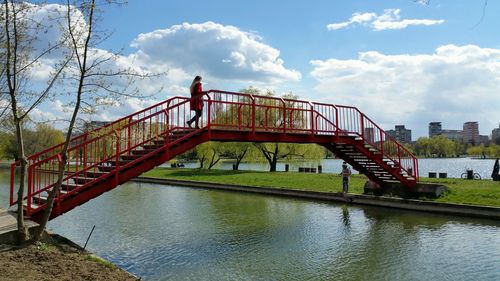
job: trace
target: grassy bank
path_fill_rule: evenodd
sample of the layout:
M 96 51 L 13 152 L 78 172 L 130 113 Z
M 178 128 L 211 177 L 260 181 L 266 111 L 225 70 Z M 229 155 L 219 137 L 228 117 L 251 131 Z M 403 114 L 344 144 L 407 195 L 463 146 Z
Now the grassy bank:
M 309 174 L 290 172 L 278 172 L 272 173 L 266 172 L 250 171 L 210 170 L 157 168 L 142 175 L 144 176 L 162 178 L 229 184 L 246 185 L 260 187 L 268 187 L 325 192 L 341 192 L 341 176 L 333 174 Z M 431 179 L 423 178 L 422 182 L 429 182 L 440 183 L 448 186 L 450 191 L 445 195 L 440 198 L 433 200 L 439 202 L 491 206 L 500 207 L 500 182 L 496 182 L 484 180 L 440 179 Z M 362 194 L 366 177 L 362 175 L 352 175 L 350 185 L 350 193 Z

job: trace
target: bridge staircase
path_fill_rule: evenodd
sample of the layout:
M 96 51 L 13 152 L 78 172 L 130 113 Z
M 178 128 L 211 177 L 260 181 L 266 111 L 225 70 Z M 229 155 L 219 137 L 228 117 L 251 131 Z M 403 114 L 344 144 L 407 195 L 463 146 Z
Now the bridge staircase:
M 186 122 L 190 118 L 189 99 L 184 97 L 174 97 L 108 124 L 72 138 L 68 153 L 69 165 L 65 167 L 62 183 L 54 201 L 51 219 L 56 217 L 158 166 L 203 142 L 210 141 L 273 142 L 314 143 L 324 146 L 372 180 L 380 184 L 397 180 L 411 189 L 418 181 L 418 161 L 406 148 L 391 137 L 355 107 L 316 103 L 306 101 L 250 95 L 239 93 L 212 90 L 205 93 L 203 98 L 204 106 L 200 130 L 187 127 Z M 57 184 L 57 174 L 62 162 L 60 144 L 28 157 L 27 194 L 22 198 L 26 215 L 35 221 L 39 221 L 47 204 L 48 192 Z M 11 164 L 10 204 L 14 205 L 17 200 L 15 193 L 16 172 L 19 162 Z

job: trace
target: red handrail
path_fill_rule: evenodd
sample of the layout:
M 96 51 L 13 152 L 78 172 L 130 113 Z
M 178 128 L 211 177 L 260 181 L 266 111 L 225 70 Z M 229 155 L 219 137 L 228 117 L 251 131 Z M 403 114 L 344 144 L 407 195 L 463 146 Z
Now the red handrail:
M 356 107 L 318 103 L 301 100 L 297 100 L 216 90 L 204 92 L 203 102 L 209 106 L 200 120 L 202 127 L 208 131 L 209 137 L 213 128 L 224 128 L 228 130 L 249 130 L 253 135 L 258 131 L 268 131 L 277 133 L 326 134 L 334 136 L 352 135 L 357 136 L 383 154 L 384 157 L 398 164 L 397 167 L 418 180 L 418 161 L 410 151 L 390 136 Z M 190 117 L 189 98 L 176 96 L 119 119 L 106 125 L 72 138 L 68 153 L 68 167 L 66 167 L 63 183 L 68 187 L 73 179 L 77 187 L 72 190 L 68 189 L 65 194 L 58 193 L 56 200 L 57 201 L 114 174 L 117 183 L 119 172 L 147 158 L 165 148 L 165 146 L 152 150 L 121 165 L 120 157 L 132 155 L 133 150 L 153 141 L 158 140 L 160 136 L 166 136 L 166 146 L 175 144 L 197 133 L 192 131 L 173 141 L 169 139 L 169 132 L 186 128 L 185 121 Z M 28 170 L 27 203 L 28 213 L 37 209 L 31 209 L 33 197 L 38 197 L 37 208 L 42 208 L 44 204 L 39 204 L 41 194 L 54 186 L 56 178 L 53 173 L 60 164 L 60 150 L 63 144 L 58 144 L 28 157 Z M 99 168 L 111 161 L 116 165 L 114 169 L 80 185 L 77 184 L 81 180 L 87 180 L 86 174 L 99 172 Z M 10 205 L 15 204 L 14 181 L 17 162 L 11 165 Z M 368 135 L 364 132 L 368 128 L 374 131 Z

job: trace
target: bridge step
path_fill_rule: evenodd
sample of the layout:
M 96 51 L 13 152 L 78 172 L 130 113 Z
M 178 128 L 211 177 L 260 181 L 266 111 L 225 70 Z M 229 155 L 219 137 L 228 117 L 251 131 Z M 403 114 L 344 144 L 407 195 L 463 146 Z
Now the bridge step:
M 109 172 L 115 170 L 115 166 L 109 165 L 99 165 L 98 168 L 101 171 L 105 172 Z
M 358 166 L 365 173 L 370 174 L 381 181 L 391 181 L 400 179 L 404 179 L 408 181 L 414 180 L 415 179 L 405 173 L 398 167 L 396 162 L 388 157 L 384 157 L 372 144 L 367 143 L 363 140 L 359 139 L 355 139 L 354 144 L 345 143 L 339 144 L 333 143 L 334 152 L 336 151 L 340 153 L 341 158 L 346 157 L 345 160 Z
M 62 184 L 61 185 L 61 190 L 64 191 L 71 191 L 80 187 L 84 185 L 80 184 L 72 183 L 64 183 Z
M 163 145 L 150 144 L 146 144 L 142 146 L 145 150 L 155 150 L 159 148 L 163 147 Z
M 89 171 L 87 172 L 86 173 L 87 177 L 98 178 L 101 176 L 109 174 L 107 173 L 109 172 L 99 171 Z
M 36 209 L 42 204 L 37 204 L 33 202 L 31 202 L 31 207 L 32 209 Z M 27 209 L 27 202 L 24 202 L 23 205 L 24 210 L 26 213 Z
M 89 177 L 85 177 L 81 176 L 83 177 L 73 177 L 72 180 L 77 184 L 84 184 L 91 181 L 95 180 L 95 178 Z
M 48 199 L 48 197 L 46 196 L 39 196 L 41 197 L 34 196 L 36 197 L 31 197 L 33 198 L 33 202 L 31 203 L 34 203 L 38 205 L 42 205 L 46 203 Z
M 115 160 L 111 160 L 106 162 L 106 165 L 101 165 L 97 167 L 104 166 L 113 166 L 113 167 L 115 166 L 117 161 Z M 121 166 L 125 165 L 131 162 L 130 160 L 125 160 L 121 159 L 118 161 L 118 165 Z M 110 170 L 109 170 L 107 171 L 112 171 Z M 104 171 L 103 169 L 102 171 Z
M 166 145 L 166 141 L 164 140 L 155 140 L 151 142 L 154 144 L 152 145 L 157 146 L 161 146 L 159 147 Z
M 144 149 L 142 150 L 133 150 L 130 152 L 134 155 L 137 155 L 142 156 L 147 154 L 153 151 L 153 150 Z
M 131 154 L 129 155 L 122 155 L 119 157 L 123 160 L 128 161 L 132 161 L 140 158 L 144 155 L 135 155 Z

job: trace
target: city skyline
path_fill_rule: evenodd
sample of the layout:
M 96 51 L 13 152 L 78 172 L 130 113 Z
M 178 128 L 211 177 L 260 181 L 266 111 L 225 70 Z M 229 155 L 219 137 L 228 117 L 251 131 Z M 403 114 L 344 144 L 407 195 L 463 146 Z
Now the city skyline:
M 495 141 L 496 138 L 500 138 L 500 122 L 498 122 L 498 127 L 494 128 L 487 134 L 481 134 L 479 130 L 480 125 L 478 121 L 467 121 L 463 123 L 461 129 L 457 129 L 443 128 L 442 121 L 433 121 L 428 123 L 427 127 L 428 129 L 426 136 L 420 136 L 413 138 L 411 128 L 406 128 L 406 124 L 400 124 L 394 125 L 394 129 L 385 128 L 384 130 L 392 137 L 403 142 L 408 142 L 408 140 L 415 141 L 420 137 L 431 137 L 439 135 L 443 135 L 452 140 L 469 143 L 485 143 L 491 141 Z

